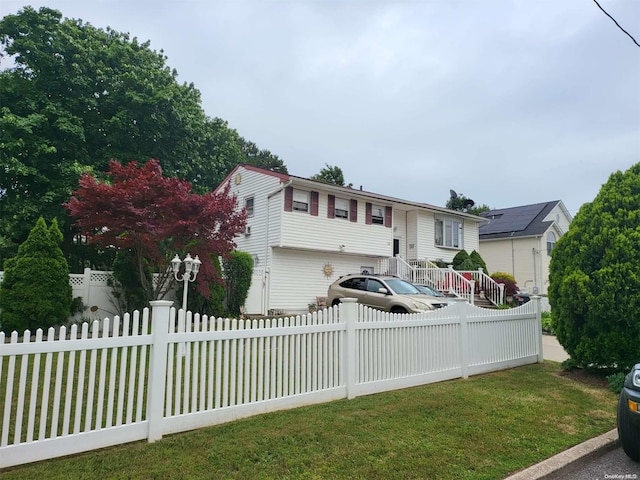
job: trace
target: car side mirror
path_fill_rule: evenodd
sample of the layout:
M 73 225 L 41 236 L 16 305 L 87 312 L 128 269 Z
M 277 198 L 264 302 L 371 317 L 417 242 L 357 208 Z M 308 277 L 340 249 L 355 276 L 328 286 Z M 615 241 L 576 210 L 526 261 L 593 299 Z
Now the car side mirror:
M 387 295 L 389 293 L 387 289 L 383 287 L 381 287 L 378 289 L 378 293 L 379 293 Z

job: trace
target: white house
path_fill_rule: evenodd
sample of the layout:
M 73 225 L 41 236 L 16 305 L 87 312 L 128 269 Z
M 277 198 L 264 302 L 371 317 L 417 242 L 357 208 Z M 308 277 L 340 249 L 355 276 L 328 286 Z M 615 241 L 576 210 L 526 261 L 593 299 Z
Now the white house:
M 500 271 L 510 273 L 514 276 L 519 287 L 531 293 L 547 294 L 549 267 L 552 251 L 557 240 L 568 231 L 572 218 L 562 202 L 557 200 L 535 204 L 488 211 L 481 214 L 487 221 L 480 226 L 480 253 L 491 272 Z
M 405 260 L 438 259 L 450 262 L 459 250 L 479 250 L 479 227 L 480 217 L 435 206 L 403 200 L 348 187 L 342 187 L 245 165 L 238 165 L 218 187 L 218 191 L 229 185 L 232 194 L 238 195 L 239 208 L 246 208 L 248 216 L 245 233 L 236 238 L 237 249 L 250 253 L 254 260 L 254 276 L 245 309 L 246 314 L 266 314 L 278 311 L 292 313 L 306 311 L 309 304 L 315 302 L 317 297 L 326 295 L 328 286 L 340 276 L 363 271 L 382 273 L 381 261 L 397 255 Z

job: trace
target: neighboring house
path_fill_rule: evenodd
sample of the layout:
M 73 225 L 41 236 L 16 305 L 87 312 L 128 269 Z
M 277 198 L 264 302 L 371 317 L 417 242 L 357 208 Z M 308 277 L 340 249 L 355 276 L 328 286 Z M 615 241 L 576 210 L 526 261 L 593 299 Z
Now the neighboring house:
M 572 218 L 562 201 L 551 201 L 536 204 L 488 211 L 481 214 L 487 221 L 480 226 L 480 254 L 486 263 L 491 273 L 498 271 L 510 273 L 515 277 L 518 286 L 523 290 L 544 295 L 547 294 L 549 266 L 552 251 L 558 239 L 567 232 Z
M 296 313 L 306 311 L 310 303 L 315 303 L 318 296 L 326 296 L 328 286 L 340 276 L 365 271 L 383 273 L 380 261 L 396 255 L 406 260 L 439 259 L 450 262 L 459 250 L 479 250 L 478 227 L 482 219 L 476 216 L 443 208 L 385 196 L 347 187 L 338 186 L 246 165 L 238 165 L 217 188 L 217 192 L 229 185 L 231 193 L 237 195 L 239 208 L 245 208 L 248 216 L 245 233 L 235 238 L 238 250 L 250 253 L 254 260 L 254 275 L 245 308 L 246 314 L 265 314 L 276 312 Z

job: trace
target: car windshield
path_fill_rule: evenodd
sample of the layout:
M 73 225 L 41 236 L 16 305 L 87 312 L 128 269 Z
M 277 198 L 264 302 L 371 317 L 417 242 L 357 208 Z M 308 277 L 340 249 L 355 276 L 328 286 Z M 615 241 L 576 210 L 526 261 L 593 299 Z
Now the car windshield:
M 385 279 L 385 281 L 388 285 L 395 293 L 400 294 L 420 294 L 420 291 L 412 284 L 401 279 L 394 278 L 392 279 Z
M 427 295 L 436 296 L 444 296 L 439 292 L 425 285 L 416 285 L 416 286 L 420 292 Z

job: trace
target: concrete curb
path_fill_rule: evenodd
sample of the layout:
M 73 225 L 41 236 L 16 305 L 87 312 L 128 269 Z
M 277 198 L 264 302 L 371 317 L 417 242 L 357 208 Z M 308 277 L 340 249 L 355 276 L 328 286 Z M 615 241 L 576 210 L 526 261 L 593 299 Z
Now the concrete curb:
M 603 454 L 615 448 L 619 443 L 617 428 L 568 449 L 552 457 L 506 478 L 505 480 L 539 480 L 551 478 L 550 475 L 557 475 L 561 473 L 570 473 L 570 470 L 595 456 Z

